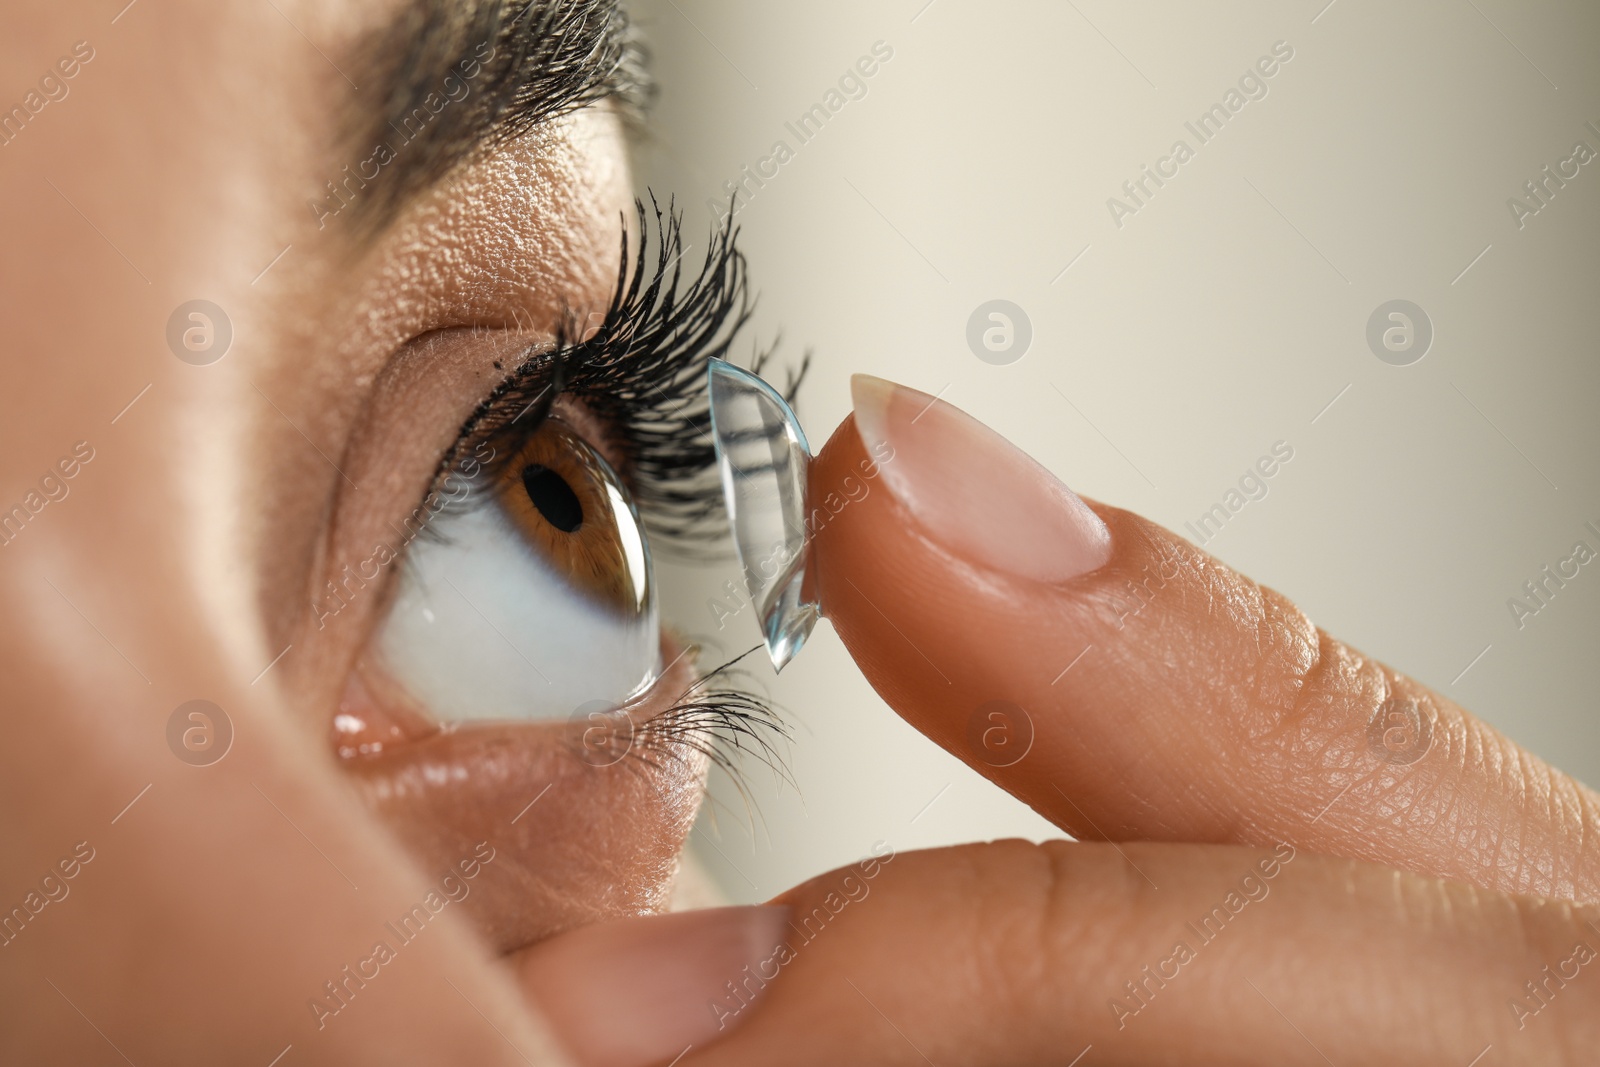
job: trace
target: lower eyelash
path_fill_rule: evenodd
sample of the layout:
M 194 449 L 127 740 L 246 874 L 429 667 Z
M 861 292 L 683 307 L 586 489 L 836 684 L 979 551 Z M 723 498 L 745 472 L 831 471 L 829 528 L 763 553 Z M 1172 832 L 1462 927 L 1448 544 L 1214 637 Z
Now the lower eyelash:
M 748 755 L 771 770 L 779 780 L 794 785 L 784 750 L 792 739 L 792 730 L 770 702 L 743 689 L 713 683 L 733 674 L 738 663 L 764 646 L 758 645 L 696 680 L 677 702 L 642 725 L 629 756 L 652 766 L 664 760 L 679 761 L 701 756 L 729 776 L 749 812 L 756 808 L 739 757 Z

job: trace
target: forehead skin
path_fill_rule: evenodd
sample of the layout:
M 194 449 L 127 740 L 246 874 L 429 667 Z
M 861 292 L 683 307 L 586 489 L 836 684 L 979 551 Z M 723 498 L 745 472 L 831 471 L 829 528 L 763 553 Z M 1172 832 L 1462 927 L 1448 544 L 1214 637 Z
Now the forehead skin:
M 316 1032 L 305 1001 L 427 888 L 325 769 L 321 739 L 287 709 L 332 684 L 320 661 L 258 681 L 290 609 L 274 598 L 311 574 L 371 388 L 405 340 L 442 326 L 520 323 L 548 332 L 562 306 L 603 302 L 613 277 L 627 179 L 614 126 L 593 114 L 458 173 L 459 185 L 422 201 L 366 251 L 316 220 L 306 203 L 340 167 L 331 122 L 352 88 L 334 65 L 383 6 L 358 0 L 228 4 L 143 0 L 126 9 L 119 1 L 8 10 L 0 37 L 0 105 L 9 108 L 81 40 L 94 55 L 0 155 L 0 300 L 4 301 L 5 359 L 0 361 L 0 508 L 19 502 L 82 440 L 94 456 L 0 553 L 0 674 L 8 679 L 7 744 L 0 752 L 0 807 L 29 815 L 0 826 L 0 883 L 6 908 L 81 840 L 95 848 L 66 901 L 50 907 L 0 959 L 0 991 L 12 1020 L 0 1033 L 0 1061 L 86 1062 L 107 1052 L 87 1016 L 136 1061 L 215 1062 L 224 1033 L 265 1062 L 292 1041 L 298 1062 L 515 1062 L 548 1054 L 544 1038 L 463 931 L 445 921 L 371 992 L 363 1009 Z M 236 734 L 226 760 L 207 768 L 184 765 L 167 749 L 166 722 L 176 705 L 201 697 L 224 707 Z M 234 345 L 220 363 L 198 368 L 175 359 L 164 336 L 172 309 L 196 297 L 220 304 L 233 324 Z M 483 368 L 457 367 L 406 402 L 453 411 Z M 399 486 L 372 485 L 364 508 Z M 436 442 L 418 437 L 412 463 Z

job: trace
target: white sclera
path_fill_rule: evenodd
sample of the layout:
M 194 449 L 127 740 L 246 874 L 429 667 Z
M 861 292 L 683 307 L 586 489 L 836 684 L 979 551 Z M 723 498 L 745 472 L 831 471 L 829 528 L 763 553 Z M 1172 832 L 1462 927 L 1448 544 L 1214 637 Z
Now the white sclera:
M 759 620 L 765 645 L 775 669 L 780 670 L 797 655 L 820 615 L 819 604 L 804 597 L 804 578 L 809 546 L 805 533 L 805 500 L 810 451 L 795 414 L 780 394 L 759 376 L 714 358 L 708 371 L 713 440 L 736 549 Z
M 637 522 L 625 500 L 613 498 L 630 564 L 636 569 L 635 586 L 645 594 L 634 612 L 620 612 L 581 593 L 525 540 L 499 506 L 489 505 L 434 520 L 439 539 L 419 538 L 410 545 L 396 599 L 382 630 L 380 648 L 391 672 L 440 721 L 567 718 L 583 705 L 620 705 L 652 682 L 660 668 L 660 620 L 649 589 L 649 551 L 630 522 Z

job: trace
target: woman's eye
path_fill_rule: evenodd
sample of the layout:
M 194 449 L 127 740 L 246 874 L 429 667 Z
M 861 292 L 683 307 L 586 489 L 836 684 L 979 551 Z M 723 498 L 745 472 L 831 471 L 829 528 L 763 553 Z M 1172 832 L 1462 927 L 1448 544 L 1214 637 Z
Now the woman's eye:
M 648 544 L 636 509 L 624 483 L 599 452 L 559 419 L 551 417 L 492 473 L 467 482 L 458 473 L 446 479 L 445 495 L 462 498 L 433 517 L 426 535 L 414 539 L 399 572 L 395 598 L 376 645 L 386 672 L 439 721 L 564 718 L 578 711 L 620 705 L 647 688 L 660 670 L 660 639 Z

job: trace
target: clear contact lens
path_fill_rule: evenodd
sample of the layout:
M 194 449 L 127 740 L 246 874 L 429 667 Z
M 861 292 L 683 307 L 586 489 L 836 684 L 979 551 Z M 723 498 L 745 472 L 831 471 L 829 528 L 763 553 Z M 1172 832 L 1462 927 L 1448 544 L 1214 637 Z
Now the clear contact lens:
M 820 614 L 818 602 L 806 595 L 804 579 L 809 547 L 805 535 L 805 498 L 810 449 L 794 412 L 779 393 L 758 376 L 719 359 L 711 359 L 708 372 L 713 441 L 735 545 L 750 599 L 756 609 L 766 649 L 776 670 L 781 670 L 800 650 Z

